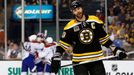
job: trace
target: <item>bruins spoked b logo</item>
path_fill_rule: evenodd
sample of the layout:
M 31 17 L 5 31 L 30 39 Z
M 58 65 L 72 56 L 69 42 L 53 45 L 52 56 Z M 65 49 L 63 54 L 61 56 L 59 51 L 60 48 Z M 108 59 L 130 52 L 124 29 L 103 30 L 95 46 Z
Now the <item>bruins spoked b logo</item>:
M 80 34 L 80 42 L 85 43 L 83 44 L 88 44 L 92 41 L 93 37 L 93 32 L 88 28 L 84 28 L 86 29 L 81 30 L 79 36 Z

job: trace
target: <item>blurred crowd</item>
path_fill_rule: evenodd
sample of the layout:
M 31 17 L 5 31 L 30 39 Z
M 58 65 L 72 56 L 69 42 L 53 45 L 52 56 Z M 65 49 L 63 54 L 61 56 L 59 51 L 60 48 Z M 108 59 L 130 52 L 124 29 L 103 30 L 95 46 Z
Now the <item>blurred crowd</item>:
M 41 1 L 42 4 L 48 5 L 51 4 L 55 5 L 56 1 L 57 0 L 24 0 L 26 5 L 39 5 Z M 15 4 L 21 4 L 21 0 L 15 0 L 15 2 L 14 0 Z
M 40 3 L 40 1 L 42 2 L 42 4 L 48 5 L 49 4 L 56 5 L 56 0 L 31 0 L 24 0 L 25 4 L 28 5 L 39 5 Z M 21 0 L 14 0 L 10 1 L 12 0 L 7 0 L 8 5 L 15 4 L 19 4 L 20 5 L 21 4 Z M 0 0 L 0 9 L 3 9 L 4 7 L 4 0 Z
M 46 5 L 51 4 L 53 4 L 53 6 L 56 2 L 56 0 L 25 0 L 26 4 L 28 4 L 39 5 L 40 3 L 41 1 L 41 3 Z
M 134 45 L 134 1 L 132 0 L 113 0 L 113 2 L 112 2 L 113 4 L 112 3 L 110 7 L 109 5 L 108 12 L 108 31 L 111 35 L 111 39 L 114 40 L 115 44 L 119 45 L 120 47 L 122 44 L 122 42 L 126 42 L 130 45 Z M 119 43 L 121 44 L 118 44 Z

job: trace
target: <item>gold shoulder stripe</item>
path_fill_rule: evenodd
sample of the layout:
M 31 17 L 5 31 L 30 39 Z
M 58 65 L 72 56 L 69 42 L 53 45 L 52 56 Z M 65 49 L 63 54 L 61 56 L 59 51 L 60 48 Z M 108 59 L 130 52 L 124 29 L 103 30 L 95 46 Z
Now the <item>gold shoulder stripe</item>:
M 71 20 L 64 28 L 64 30 L 66 30 L 74 26 L 76 26 L 74 25 L 78 22 L 75 20 Z
M 93 16 L 89 16 L 87 22 L 93 22 L 91 21 L 96 22 L 100 24 L 103 24 L 103 21 L 98 18 L 99 17 Z

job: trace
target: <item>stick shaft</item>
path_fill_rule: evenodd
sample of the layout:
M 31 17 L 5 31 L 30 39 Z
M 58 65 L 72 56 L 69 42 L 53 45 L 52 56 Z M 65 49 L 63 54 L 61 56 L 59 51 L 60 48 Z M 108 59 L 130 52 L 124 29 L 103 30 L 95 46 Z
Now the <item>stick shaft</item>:
M 116 58 L 118 56 L 112 56 L 114 55 L 110 56 L 109 56 L 101 58 L 96 60 L 94 60 L 90 61 L 92 60 L 88 61 L 81 62 L 77 64 L 72 64 L 62 65 L 61 67 L 74 66 L 80 65 L 83 64 L 89 63 L 101 60 L 111 59 L 112 58 Z M 127 52 L 127 55 L 134 54 L 134 51 L 129 51 L 131 52 Z

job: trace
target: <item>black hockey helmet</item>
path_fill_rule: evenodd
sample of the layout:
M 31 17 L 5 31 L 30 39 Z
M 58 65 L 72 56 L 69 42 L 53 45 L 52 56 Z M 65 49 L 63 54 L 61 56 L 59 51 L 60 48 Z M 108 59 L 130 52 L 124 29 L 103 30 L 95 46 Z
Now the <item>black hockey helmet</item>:
M 71 11 L 72 10 L 78 7 L 82 7 L 82 5 L 80 1 L 76 1 L 76 0 L 72 2 L 70 6 Z

